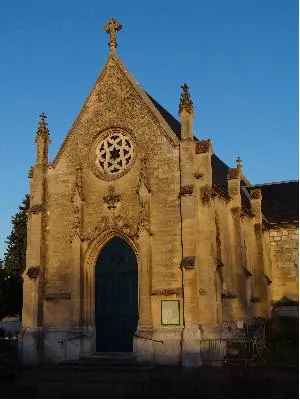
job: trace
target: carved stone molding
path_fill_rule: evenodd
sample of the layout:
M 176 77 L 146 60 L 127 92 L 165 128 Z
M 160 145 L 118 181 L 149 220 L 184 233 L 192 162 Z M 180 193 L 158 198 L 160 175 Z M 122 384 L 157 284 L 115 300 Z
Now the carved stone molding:
M 81 217 L 80 219 L 81 214 L 80 209 L 80 205 L 74 205 L 74 210 L 72 226 L 71 238 L 71 242 L 73 241 L 75 236 L 78 235 L 80 238 L 81 232 L 80 228 L 81 226 Z
M 196 178 L 197 180 L 203 177 L 204 175 L 201 173 L 196 172 L 194 175 L 195 176 L 195 180 Z
M 34 168 L 35 167 L 31 166 L 28 173 L 28 178 L 33 178 Z
M 189 195 L 192 195 L 193 193 L 194 188 L 193 185 L 190 185 L 186 186 L 182 186 L 180 191 L 179 196 L 181 197 Z
M 201 140 L 196 142 L 196 151 L 195 149 L 196 154 L 200 154 L 209 152 L 211 146 L 211 142 L 209 138 L 208 140 Z
M 264 274 L 264 277 L 268 285 L 269 285 L 273 282 L 272 281 L 269 277 L 268 275 Z
M 252 276 L 252 274 L 250 270 L 246 267 L 241 268 L 243 269 L 244 273 L 247 278 Z
M 173 295 L 173 294 L 177 295 L 181 295 L 183 292 L 182 288 L 168 288 L 166 289 L 160 289 L 152 290 L 151 294 L 154 295 Z
M 195 256 L 187 256 L 189 257 L 184 257 L 181 262 L 181 268 L 190 269 L 194 269 L 195 267 Z
M 33 213 L 34 214 L 38 213 L 43 211 L 43 205 L 41 204 L 34 204 L 36 205 L 32 205 L 29 210 L 29 212 Z
M 144 185 L 149 193 L 151 192 L 149 180 L 148 175 L 147 166 L 147 162 L 146 158 L 142 158 L 141 161 L 141 167 L 138 178 L 137 191 L 135 192 L 139 193 L 141 186 Z
M 204 186 L 200 188 L 200 197 L 203 204 L 209 204 L 212 196 L 212 187 L 209 185 L 204 185 Z
M 260 199 L 262 197 L 261 194 L 261 189 L 254 189 L 250 190 L 250 198 L 253 199 Z
M 146 231 L 150 236 L 154 235 L 151 229 L 149 218 L 145 209 L 146 208 L 142 208 L 140 212 L 135 237 L 137 240 L 142 230 Z
M 37 279 L 39 276 L 40 267 L 38 266 L 32 266 L 28 268 L 27 273 L 26 273 L 29 278 L 32 279 Z
M 112 209 L 116 208 L 117 204 L 118 203 L 119 203 L 121 199 L 121 195 L 120 194 L 116 194 L 115 187 L 112 185 L 109 186 L 109 194 L 103 197 L 104 202 L 107 206 L 108 209 Z
M 132 229 L 130 225 L 123 216 L 119 215 L 112 215 L 110 216 L 102 216 L 99 221 L 92 234 L 90 235 L 86 234 L 82 235 L 82 240 L 84 240 L 88 242 L 90 242 L 94 239 L 100 234 L 108 230 L 113 229 L 118 229 L 122 231 L 131 238 L 133 235 Z
M 260 302 L 260 297 L 256 296 L 251 296 L 250 301 L 250 303 L 255 303 Z
M 70 300 L 71 298 L 71 293 L 67 292 L 61 292 L 59 293 L 48 293 L 44 294 L 43 298 L 46 300 L 52 300 L 63 299 Z
M 76 194 L 77 193 L 81 201 L 84 201 L 84 197 L 82 185 L 82 167 L 80 166 L 76 168 L 76 173 L 75 182 L 72 195 L 72 201 L 74 201 L 74 198 Z
M 221 297 L 223 299 L 232 299 L 236 298 L 236 295 L 233 293 L 227 290 L 222 290 Z
M 240 174 L 240 172 L 238 168 L 230 168 L 228 169 L 227 178 L 228 180 L 237 179 L 239 178 Z

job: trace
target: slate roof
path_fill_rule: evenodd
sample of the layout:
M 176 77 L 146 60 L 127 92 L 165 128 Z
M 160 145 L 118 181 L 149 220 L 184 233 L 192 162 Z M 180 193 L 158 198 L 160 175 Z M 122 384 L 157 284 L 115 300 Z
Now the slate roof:
M 248 186 L 247 189 L 260 188 L 262 192 L 262 210 L 263 214 L 267 219 L 269 223 L 292 222 L 299 221 L 299 181 L 288 181 L 286 182 L 282 182 L 258 185 L 252 186 Z
M 227 174 L 229 167 L 221 160 L 214 154 L 212 156 L 212 168 L 213 182 L 222 188 L 226 192 L 228 191 L 227 178 Z M 180 139 L 181 129 L 181 125 L 179 121 L 175 118 L 151 96 L 146 92 L 145 92 L 156 108 L 159 112 L 179 139 Z M 194 138 L 197 142 L 200 139 Z
M 181 125 L 179 121 L 175 118 L 151 96 L 146 92 L 145 91 L 146 94 L 159 112 L 179 139 L 180 139 L 181 129 Z
M 262 212 L 265 218 L 271 223 L 299 221 L 299 182 L 295 181 L 283 182 L 251 186 L 247 186 L 245 182 L 241 181 L 241 198 L 242 206 L 248 209 L 251 209 L 249 190 L 251 188 L 261 188 L 262 192 Z M 214 153 L 211 158 L 212 168 L 213 182 L 227 193 L 228 191 L 227 175 L 229 167 Z M 151 96 L 146 92 L 145 92 L 148 97 L 176 135 L 180 140 L 181 126 L 180 122 L 163 107 Z M 198 141 L 196 137 L 193 138 Z

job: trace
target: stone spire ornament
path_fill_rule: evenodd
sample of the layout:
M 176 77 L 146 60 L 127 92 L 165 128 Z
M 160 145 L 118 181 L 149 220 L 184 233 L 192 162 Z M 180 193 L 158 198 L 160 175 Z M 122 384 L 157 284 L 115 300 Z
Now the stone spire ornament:
M 46 165 L 48 162 L 48 145 L 51 143 L 49 135 L 49 130 L 48 130 L 46 121 L 45 121 L 47 117 L 45 113 L 43 112 L 40 116 L 39 126 L 38 127 L 35 140 L 37 152 L 37 158 L 36 160 L 37 164 L 41 164 Z
M 181 86 L 182 90 L 179 107 L 179 114 L 184 110 L 188 112 L 190 115 L 193 111 L 193 103 L 190 96 L 189 89 L 189 88 L 186 83 L 185 83 Z
M 242 168 L 242 161 L 239 156 L 236 161 L 237 168 L 240 169 Z
M 38 128 L 36 136 L 36 142 L 38 138 L 40 138 L 45 139 L 43 140 L 49 139 L 49 131 L 47 127 L 48 123 L 47 125 L 46 120 L 47 116 L 43 111 L 40 115 L 40 119 Z
M 109 44 L 111 54 L 116 52 L 117 44 L 116 35 L 116 31 L 118 31 L 122 29 L 122 24 L 121 24 L 116 20 L 114 18 L 110 18 L 108 22 L 104 27 L 104 29 L 109 35 L 109 40 L 108 44 Z

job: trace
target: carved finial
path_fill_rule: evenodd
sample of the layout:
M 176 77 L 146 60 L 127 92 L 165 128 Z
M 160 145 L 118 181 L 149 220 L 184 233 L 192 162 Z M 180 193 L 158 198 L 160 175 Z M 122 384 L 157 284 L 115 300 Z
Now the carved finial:
M 191 113 L 193 110 L 193 103 L 190 97 L 189 88 L 186 83 L 185 83 L 181 86 L 182 90 L 179 107 L 179 114 L 183 111 L 181 110 L 185 110 L 189 113 Z
M 47 116 L 43 111 L 40 115 L 39 127 L 38 128 L 36 138 L 40 137 L 44 139 L 49 139 L 49 131 L 47 127 L 48 124 L 47 124 L 45 120 L 46 120 Z
M 240 169 L 242 168 L 242 161 L 239 156 L 236 161 L 237 168 Z
M 114 18 L 110 18 L 108 22 L 104 27 L 104 30 L 109 34 L 110 38 L 108 43 L 110 48 L 111 53 L 115 51 L 117 47 L 116 32 L 122 29 L 122 24 L 121 24 L 116 20 Z

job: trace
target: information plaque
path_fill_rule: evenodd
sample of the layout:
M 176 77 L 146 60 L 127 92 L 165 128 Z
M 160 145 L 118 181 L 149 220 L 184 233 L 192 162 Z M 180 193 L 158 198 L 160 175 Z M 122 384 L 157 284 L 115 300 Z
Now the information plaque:
M 161 324 L 164 325 L 180 325 L 180 300 L 161 300 Z

